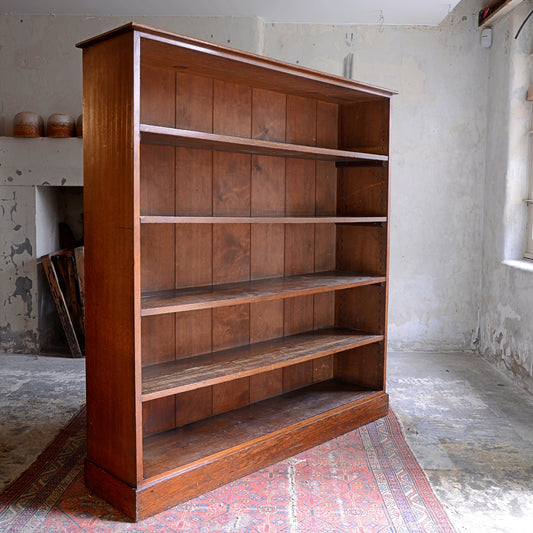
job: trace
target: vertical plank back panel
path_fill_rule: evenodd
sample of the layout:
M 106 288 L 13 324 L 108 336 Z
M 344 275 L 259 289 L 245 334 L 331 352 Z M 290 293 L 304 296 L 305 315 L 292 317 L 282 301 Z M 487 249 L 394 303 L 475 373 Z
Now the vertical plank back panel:
M 373 153 L 378 154 L 389 154 L 389 127 L 390 113 L 389 106 L 390 104 L 388 99 L 380 99 L 372 102 L 361 102 L 342 105 L 340 111 L 340 121 L 341 125 L 340 146 L 343 149 Z
M 354 272 L 364 272 L 371 275 L 385 276 L 387 273 L 387 230 L 386 226 L 376 225 L 371 226 L 349 225 L 337 225 L 337 236 L 336 259 L 338 269 Z
M 251 268 L 250 277 L 252 280 L 279 277 L 284 276 L 284 256 L 285 226 L 282 224 L 251 224 Z
M 140 155 L 140 214 L 155 215 L 173 215 L 175 211 L 175 147 L 142 145 Z M 175 259 L 175 231 L 173 226 L 159 227 L 152 225 L 143 225 L 141 229 L 141 291 L 165 290 L 174 287 L 175 281 L 174 263 Z M 140 122 L 174 128 L 176 112 L 175 105 L 176 80 L 174 71 L 141 65 L 141 83 Z M 175 351 L 175 337 L 174 318 L 169 315 L 142 318 L 141 331 L 142 366 L 173 360 Z M 175 421 L 175 402 L 173 396 L 142 404 L 143 436 L 171 429 Z
M 250 216 L 251 155 L 242 154 L 219 152 L 214 152 L 213 157 L 213 214 L 216 216 Z
M 228 283 L 249 280 L 250 274 L 250 224 L 215 224 L 213 228 L 213 283 L 216 284 Z
M 213 279 L 212 264 L 212 236 L 213 230 L 212 225 L 206 224 L 180 224 L 175 227 L 176 239 L 176 249 L 175 270 L 176 274 L 175 288 L 183 288 L 193 286 L 201 286 L 210 285 Z
M 218 384 L 213 386 L 213 414 L 216 414 L 239 408 L 250 403 L 249 382 L 249 377 L 234 380 L 229 382 Z
M 313 296 L 314 300 L 313 302 L 314 312 L 314 320 L 313 324 L 315 330 L 330 327 L 335 325 L 335 292 L 327 292 L 325 293 L 317 294 Z
M 254 375 L 250 377 L 250 402 L 255 402 L 281 394 L 283 391 L 283 369 L 277 369 L 275 370 Z
M 215 79 L 214 84 L 213 127 L 213 132 L 219 134 L 232 135 L 247 138 L 251 138 L 252 108 L 252 91 L 250 87 L 243 85 Z
M 213 387 L 205 387 L 199 389 L 188 391 L 175 396 L 175 408 L 176 412 L 175 423 L 175 427 L 180 427 L 185 425 L 208 417 L 213 414 Z
M 287 95 L 287 116 L 286 139 L 288 143 L 308 145 L 309 146 L 316 146 L 317 138 L 317 126 L 316 122 L 317 112 L 317 103 L 315 99 L 299 96 Z
M 313 306 L 313 295 L 295 297 L 284 300 L 284 334 L 285 336 L 313 330 L 314 313 Z
M 175 273 L 174 269 L 175 259 L 175 228 L 171 225 L 162 226 L 154 224 L 141 225 L 141 273 L 142 291 L 144 292 L 173 289 L 175 282 Z
M 174 71 L 170 69 L 157 68 L 147 64 L 141 64 L 140 81 L 141 88 L 140 93 L 140 119 L 141 123 L 170 127 L 175 127 L 175 103 L 176 83 Z
M 315 232 L 313 224 L 287 224 L 285 228 L 285 275 L 290 276 L 313 272 L 315 263 L 314 246 Z
M 251 137 L 257 139 L 285 142 L 286 138 L 286 116 L 287 98 L 285 94 L 277 92 L 256 88 L 254 88 L 252 94 L 252 124 Z
M 175 151 L 174 147 L 150 145 L 141 145 L 140 151 L 141 155 L 140 170 L 140 211 L 142 215 L 173 215 L 175 210 L 175 168 L 174 157 Z
M 251 185 L 251 207 L 250 211 L 252 216 L 284 216 L 285 212 L 285 159 L 278 157 L 263 156 L 253 155 L 252 160 Z
M 320 272 L 334 270 L 336 266 L 336 246 L 335 242 L 336 238 L 336 226 L 333 224 L 315 224 L 315 253 L 314 268 L 315 272 Z
M 316 142 L 317 146 L 328 148 L 338 148 L 338 139 L 339 109 L 338 104 L 321 101 L 317 101 L 316 108 L 316 116 L 317 120 L 316 129 Z
M 223 350 L 248 344 L 250 339 L 250 332 L 249 328 L 250 320 L 250 308 L 249 304 L 243 304 L 234 306 L 215 308 L 212 310 L 213 322 L 212 330 L 213 346 L 213 351 Z
M 383 342 L 368 345 L 344 352 L 335 355 L 334 368 L 335 376 L 340 379 L 376 390 L 384 390 L 385 386 L 385 356 L 386 350 Z
M 186 73 L 176 73 L 176 128 L 195 130 L 207 132 L 213 132 L 213 80 L 208 78 Z
M 286 392 L 305 387 L 313 383 L 313 361 L 308 361 L 293 365 L 283 368 L 283 391 Z
M 313 295 L 286 299 L 284 302 L 284 332 L 286 336 L 312 330 L 314 321 Z M 283 388 L 284 392 L 304 387 L 313 383 L 313 361 L 306 361 L 306 362 L 283 368 Z
M 313 382 L 315 383 L 327 380 L 333 378 L 335 374 L 334 371 L 334 356 L 330 355 L 325 357 L 319 358 L 312 361 L 313 365 Z
M 209 151 L 180 148 L 176 148 L 176 216 L 209 216 L 213 214 L 213 154 Z M 213 229 L 211 225 L 181 225 L 176 227 L 176 288 L 211 284 L 213 280 Z M 176 73 L 176 128 L 213 132 L 214 83 L 212 79 L 187 73 Z M 176 360 L 210 352 L 212 348 L 212 310 L 201 310 L 175 314 L 176 336 Z M 175 426 L 179 427 L 212 415 L 213 411 L 213 391 L 211 386 L 175 395 Z
M 285 212 L 286 216 L 315 216 L 315 161 L 292 158 L 286 160 L 286 185 Z
M 338 212 L 339 216 L 388 216 L 388 193 L 387 166 L 378 167 L 343 168 L 339 170 L 338 197 Z
M 316 200 L 316 205 L 315 212 L 316 216 L 331 216 L 337 213 L 336 207 L 337 203 L 337 169 L 334 162 L 324 161 L 316 161 L 316 184 L 315 188 Z
M 174 315 L 169 314 L 158 315 L 142 317 L 141 326 L 142 365 L 145 366 L 174 360 L 176 347 Z
M 172 215 L 175 211 L 175 148 L 166 146 L 152 146 L 142 145 L 140 155 L 140 206 L 142 214 L 157 215 Z M 173 287 L 175 282 L 173 265 L 175 261 L 175 235 L 173 226 L 161 228 L 151 225 L 146 225 L 141 227 L 141 291 L 165 290 Z M 173 71 L 141 65 L 141 88 L 140 113 L 142 122 L 171 127 L 175 126 L 175 76 Z
M 143 430 L 143 437 L 153 434 L 172 429 L 175 427 L 175 417 L 176 415 L 175 396 L 170 396 L 143 403 L 142 408 Z
M 370 285 L 352 289 L 336 291 L 336 321 L 337 325 L 375 334 L 385 335 L 385 325 L 384 320 L 386 309 L 386 287 L 382 285 Z
M 203 354 L 208 353 L 212 351 L 212 311 L 209 309 L 177 313 L 170 316 L 175 320 L 176 342 L 175 359 L 181 359 Z
M 284 304 L 283 300 L 272 300 L 274 301 L 259 302 L 250 304 L 250 343 L 256 343 L 264 341 L 283 337 L 284 333 Z
M 213 189 L 213 155 L 211 151 L 182 148 L 176 148 L 175 216 L 210 216 L 213 212 L 212 187 Z M 166 194 L 171 194 L 169 189 Z

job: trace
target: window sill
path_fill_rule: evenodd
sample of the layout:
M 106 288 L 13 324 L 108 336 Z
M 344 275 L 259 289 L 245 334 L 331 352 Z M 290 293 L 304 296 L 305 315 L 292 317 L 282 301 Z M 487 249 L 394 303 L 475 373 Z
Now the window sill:
M 503 264 L 512 268 L 518 269 L 524 271 L 528 271 L 533 272 L 533 260 L 523 259 L 519 259 L 521 260 L 507 260 L 503 261 Z

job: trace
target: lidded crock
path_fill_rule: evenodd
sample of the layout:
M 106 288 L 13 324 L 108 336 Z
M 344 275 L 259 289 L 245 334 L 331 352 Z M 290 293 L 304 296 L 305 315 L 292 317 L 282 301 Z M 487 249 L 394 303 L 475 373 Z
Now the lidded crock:
M 16 114 L 13 121 L 13 137 L 42 137 L 44 132 L 44 121 L 40 115 L 31 111 L 24 111 Z
M 48 118 L 47 125 L 47 137 L 70 137 L 74 136 L 75 127 L 75 123 L 73 117 L 67 114 L 59 113 L 54 113 Z

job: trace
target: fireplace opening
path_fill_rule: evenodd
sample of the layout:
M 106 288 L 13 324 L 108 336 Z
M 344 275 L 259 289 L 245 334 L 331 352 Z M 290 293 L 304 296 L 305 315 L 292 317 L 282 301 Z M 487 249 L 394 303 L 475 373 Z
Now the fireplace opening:
M 83 245 L 83 186 L 37 186 L 36 191 L 36 254 L 38 258 L 64 249 Z M 60 319 L 42 264 L 38 264 L 38 287 L 37 291 L 38 311 L 39 345 L 41 353 L 60 356 L 71 356 L 67 338 Z

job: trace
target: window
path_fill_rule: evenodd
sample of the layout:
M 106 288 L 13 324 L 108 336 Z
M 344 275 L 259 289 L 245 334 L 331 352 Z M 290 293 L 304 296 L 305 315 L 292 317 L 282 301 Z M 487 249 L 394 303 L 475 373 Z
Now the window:
M 524 200 L 527 207 L 527 221 L 525 245 L 524 257 L 528 259 L 533 259 L 533 128 L 529 133 L 529 152 L 528 185 L 528 189 L 527 198 Z M 528 90 L 526 101 L 533 101 L 533 87 Z
M 530 177 L 529 195 L 529 199 L 526 201 L 528 209 L 528 217 L 526 237 L 526 243 L 524 256 L 529 259 L 533 259 L 533 177 Z

